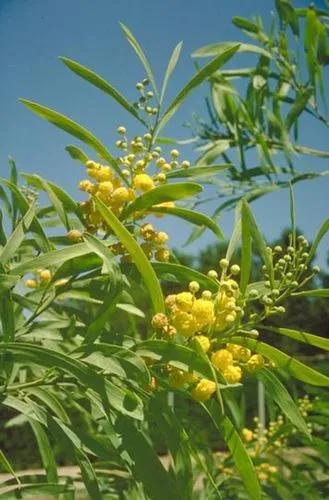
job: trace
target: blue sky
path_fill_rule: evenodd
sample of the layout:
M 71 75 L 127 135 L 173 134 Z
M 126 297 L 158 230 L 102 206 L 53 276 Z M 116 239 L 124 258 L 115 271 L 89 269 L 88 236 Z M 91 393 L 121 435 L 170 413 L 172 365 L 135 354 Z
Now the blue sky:
M 84 174 L 83 167 L 70 159 L 64 149 L 67 144 L 76 143 L 74 139 L 34 115 L 18 102 L 19 96 L 32 99 L 66 114 L 87 127 L 110 147 L 117 138 L 115 131 L 118 125 L 124 124 L 133 135 L 141 132 L 115 102 L 71 73 L 58 59 L 58 55 L 66 55 L 92 68 L 107 79 L 131 100 L 136 98 L 135 83 L 145 76 L 139 63 L 120 30 L 119 20 L 128 25 L 144 48 L 152 64 L 156 78 L 161 81 L 166 63 L 174 46 L 180 39 L 184 41 L 183 55 L 170 85 L 169 98 L 183 86 L 193 74 L 194 69 L 189 54 L 200 46 L 217 41 L 241 40 L 241 34 L 230 22 L 233 14 L 248 17 L 258 14 L 268 17 L 273 5 L 272 0 L 253 0 L 245 3 L 240 0 L 92 0 L 0 0 L 0 62 L 3 72 L 0 81 L 0 173 L 6 175 L 8 154 L 14 157 L 20 170 L 34 172 L 61 185 L 76 197 L 80 197 L 76 185 Z M 299 184 L 296 189 L 297 222 L 310 240 L 328 213 L 329 178 Z M 267 196 L 253 204 L 257 220 L 268 238 L 276 238 L 288 221 L 289 212 L 287 191 L 281 191 Z M 166 130 L 166 135 L 183 139 L 189 137 L 189 131 L 181 126 L 195 111 L 205 116 L 204 99 L 208 88 L 204 86 L 189 98 Z M 314 122 L 307 122 L 302 133 L 304 144 L 324 149 L 328 142 L 325 129 Z M 170 232 L 173 245 L 181 246 L 188 234 L 186 227 L 175 220 Z M 329 168 L 323 160 L 320 164 L 310 157 L 297 159 L 297 164 L 308 170 Z M 232 228 L 232 213 L 223 216 L 222 226 L 227 236 Z M 202 240 L 192 246 L 190 250 L 195 250 L 214 240 L 207 233 Z M 328 238 L 322 243 L 319 261 L 323 264 L 328 246 Z M 242 56 L 248 66 L 248 56 Z

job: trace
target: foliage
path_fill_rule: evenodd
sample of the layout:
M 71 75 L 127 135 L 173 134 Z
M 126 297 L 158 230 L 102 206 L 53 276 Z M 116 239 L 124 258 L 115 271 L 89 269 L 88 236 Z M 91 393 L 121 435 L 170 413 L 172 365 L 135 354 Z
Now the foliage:
M 94 160 L 75 144 L 67 147 L 69 155 L 83 164 L 89 177 L 78 185 L 88 198 L 79 204 L 59 186 L 36 175 L 22 175 L 28 185 L 22 188 L 12 160 L 10 180 L 1 181 L 0 277 L 1 341 L 0 345 L 1 407 L 15 412 L 4 427 L 31 426 L 45 474 L 17 478 L 14 465 L 1 451 L 0 462 L 12 478 L 3 484 L 2 497 L 9 498 L 45 494 L 73 499 L 77 486 L 72 478 L 58 475 L 59 450 L 64 448 L 70 460 L 80 468 L 80 477 L 90 498 L 182 499 L 205 498 L 196 482 L 201 477 L 194 464 L 200 467 L 210 486 L 208 498 L 222 498 L 221 485 L 209 462 L 208 431 L 216 434 L 218 446 L 227 448 L 245 495 L 256 500 L 262 497 L 258 471 L 243 441 L 240 425 L 237 421 L 237 391 L 244 391 L 244 382 L 259 377 L 268 388 L 270 396 L 291 424 L 309 440 L 309 431 L 302 412 L 284 385 L 290 377 L 314 386 L 328 387 L 329 377 L 267 343 L 266 328 L 328 351 L 329 339 L 306 332 L 299 332 L 272 321 L 283 314 L 285 301 L 303 292 L 319 270 L 310 264 L 316 248 L 329 229 L 328 220 L 322 225 L 311 247 L 304 237 L 296 235 L 293 196 L 291 233 L 288 245 L 268 247 L 246 200 L 242 200 L 236 207 L 236 221 L 225 257 L 207 275 L 180 263 L 167 247 L 168 233 L 156 230 L 149 220 L 151 213 L 164 216 L 168 213 L 200 227 L 207 227 L 221 239 L 221 230 L 213 220 L 181 202 L 186 198 L 198 201 L 203 188 L 202 167 L 211 175 L 208 165 L 191 165 L 187 160 L 179 161 L 179 150 L 162 151 L 159 133 L 194 88 L 209 78 L 237 52 L 239 44 L 231 45 L 200 69 L 169 104 L 165 105 L 165 90 L 178 59 L 181 44 L 175 48 L 159 92 L 149 63 L 141 47 L 127 27 L 123 26 L 124 33 L 143 65 L 147 77 L 136 85 L 140 97 L 133 105 L 109 83 L 89 69 L 70 59 L 61 58 L 68 68 L 113 98 L 145 128 L 143 136 L 129 138 L 125 127 L 118 126 L 120 156 L 116 156 L 93 134 L 70 118 L 42 105 L 23 99 L 23 103 L 38 115 L 80 140 L 94 152 Z M 252 256 L 255 251 L 259 256 L 261 277 L 256 283 L 252 278 Z M 200 434 L 191 432 L 197 427 L 193 412 L 200 412 L 206 424 Z M 238 246 L 242 249 L 239 264 L 231 262 Z M 175 282 L 175 293 L 168 292 L 169 282 Z M 46 204 L 41 204 L 40 191 L 46 195 Z
M 235 66 L 216 71 L 210 78 L 210 97 L 205 100 L 209 117 L 206 121 L 198 117 L 194 132 L 199 157 L 197 164 L 203 165 L 223 161 L 229 165 L 229 169 L 212 181 L 217 188 L 218 196 L 225 198 L 213 215 L 216 219 L 223 211 L 234 207 L 238 199 L 245 196 L 250 202 L 268 193 L 298 182 L 328 175 L 328 171 L 323 169 L 311 171 L 300 167 L 301 156 L 328 159 L 329 152 L 318 150 L 302 141 L 309 138 L 303 132 L 317 120 L 319 127 L 328 127 L 328 121 L 325 91 L 326 87 L 325 70 L 329 60 L 327 21 L 329 14 L 328 10 L 318 9 L 312 4 L 307 8 L 297 8 L 288 0 L 276 0 L 274 13 L 271 22 L 258 16 L 251 20 L 237 16 L 233 18 L 233 23 L 247 38 L 248 43 L 240 42 L 219 42 L 204 46 L 194 52 L 193 56 L 198 59 L 216 56 L 237 43 L 239 47 L 233 59 Z M 251 58 L 255 58 L 255 64 L 246 68 L 240 61 L 244 54 L 248 54 L 248 65 Z

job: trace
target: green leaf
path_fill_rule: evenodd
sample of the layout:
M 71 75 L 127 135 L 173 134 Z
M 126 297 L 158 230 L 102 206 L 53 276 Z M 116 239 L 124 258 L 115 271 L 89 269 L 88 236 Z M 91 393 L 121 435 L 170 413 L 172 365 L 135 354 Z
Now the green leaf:
M 0 344 L 0 352 L 11 352 L 16 362 L 23 363 L 31 363 L 49 368 L 57 367 L 75 377 L 79 382 L 92 389 L 103 398 L 107 399 L 111 407 L 134 418 L 140 419 L 142 415 L 142 409 L 140 399 L 128 390 L 118 387 L 108 380 L 94 372 L 92 369 L 80 361 L 73 359 L 68 355 L 37 345 L 18 342 L 13 343 Z M 44 419 L 37 419 L 44 424 Z
M 86 129 L 68 117 L 59 113 L 52 109 L 39 104 L 35 102 L 24 99 L 19 100 L 32 111 L 57 127 L 72 135 L 87 144 L 99 154 L 102 158 L 108 162 L 119 176 L 126 181 L 115 159 L 106 148 L 99 139 Z
M 58 58 L 70 69 L 76 74 L 82 78 L 89 82 L 104 92 L 112 97 L 124 108 L 132 115 L 136 118 L 143 123 L 144 122 L 139 116 L 135 108 L 129 103 L 125 97 L 121 94 L 109 83 L 103 78 L 88 68 L 73 60 L 69 58 L 65 57 Z
M 117 309 L 127 312 L 127 313 L 141 318 L 145 318 L 145 313 L 141 310 L 132 304 L 128 303 L 117 303 L 116 306 Z
M 0 252 L 0 262 L 3 266 L 5 264 L 13 257 L 20 246 L 24 238 L 25 234 L 28 230 L 35 216 L 35 206 L 32 204 L 26 213 L 16 227 L 11 235 L 8 239 L 5 245 Z
M 241 209 L 241 262 L 240 285 L 240 291 L 243 297 L 244 297 L 250 277 L 251 270 L 252 256 L 252 245 L 251 234 L 249 225 L 248 210 L 245 202 L 243 202 Z
M 268 271 L 270 281 L 273 286 L 273 268 L 271 259 L 269 253 L 267 252 L 267 248 L 263 237 L 257 225 L 256 221 L 248 204 L 245 203 L 246 216 L 248 217 L 250 231 L 254 241 L 258 248 L 260 254 L 265 264 Z
M 102 496 L 99 489 L 98 480 L 94 469 L 88 457 L 82 448 L 79 437 L 72 431 L 72 429 L 62 422 L 59 418 L 53 417 L 49 422 L 51 431 L 60 438 L 64 435 L 66 439 L 66 445 L 71 449 L 71 453 L 75 455 L 77 461 L 80 468 L 83 481 L 90 498 L 97 500 L 102 500 Z
M 15 286 L 20 279 L 20 276 L 16 275 L 0 274 L 0 296 L 5 292 L 6 292 Z
M 0 450 L 0 463 L 2 467 L 2 469 L 12 475 L 15 479 L 18 484 L 20 484 L 20 481 L 15 472 L 12 466 L 1 449 Z
M 68 145 L 65 149 L 69 154 L 72 159 L 79 161 L 84 165 L 86 164 L 86 163 L 89 159 L 87 155 L 85 154 L 83 150 L 73 145 Z
M 291 294 L 292 296 L 307 297 L 326 298 L 328 298 L 329 296 L 329 289 L 315 289 L 313 290 L 309 290 L 297 292 L 295 292 Z
M 43 389 L 40 387 L 30 387 L 25 389 L 29 396 L 33 396 L 43 403 L 42 404 L 49 408 L 54 414 L 66 424 L 70 424 L 69 418 L 64 408 L 61 403 L 55 395 L 48 389 Z
M 169 106 L 160 119 L 158 124 L 157 131 L 158 132 L 162 129 L 169 120 L 174 113 L 176 112 L 190 92 L 208 78 L 216 71 L 226 62 L 231 58 L 238 49 L 239 45 L 231 47 L 223 52 L 213 60 L 211 61 L 195 74 L 194 76 L 178 94 L 173 100 Z
M 69 492 L 73 493 L 73 489 L 71 485 L 63 484 L 56 484 L 49 483 L 39 482 L 37 483 L 30 483 L 20 484 L 14 487 L 10 486 L 10 491 L 3 493 L 0 492 L 0 498 L 3 498 L 5 500 L 15 500 L 18 498 L 40 498 L 49 498 L 50 495 L 52 499 L 55 498 L 62 494 L 69 494 Z
M 236 207 L 235 216 L 235 222 L 232 234 L 227 248 L 226 254 L 226 258 L 229 262 L 230 261 L 241 240 L 241 203 L 238 203 Z M 243 210 L 246 212 L 246 209 Z M 246 223 L 248 223 L 247 220 Z
M 58 480 L 57 467 L 53 451 L 51 446 L 47 435 L 42 426 L 39 422 L 29 419 L 29 422 L 31 426 L 37 442 L 43 466 L 46 472 L 48 482 L 56 483 Z
M 151 500 L 168 500 L 168 498 L 176 499 L 180 498 L 179 491 L 177 491 L 177 485 L 173 475 L 167 472 L 160 460 L 158 455 L 155 450 L 153 444 L 142 430 L 135 427 L 129 419 L 120 417 L 115 423 L 114 429 L 120 440 L 120 452 L 124 458 L 128 461 L 128 466 L 135 480 L 142 483 L 147 497 Z
M 218 292 L 218 283 L 214 280 L 205 275 L 200 272 L 188 267 L 178 264 L 170 263 L 152 262 L 152 265 L 156 273 L 163 279 L 180 283 L 188 283 L 192 281 L 197 281 L 200 285 L 200 286 L 213 292 L 214 293 Z
M 165 364 L 169 363 L 173 366 L 186 371 L 194 371 L 199 376 L 212 379 L 213 377 L 211 369 L 205 359 L 195 350 L 188 347 L 161 340 L 147 340 L 136 345 L 136 353 L 140 356 L 149 357 Z
M 193 52 L 190 56 L 199 58 L 206 57 L 215 56 L 230 48 L 239 44 L 237 52 L 249 52 L 259 54 L 268 58 L 271 59 L 273 58 L 271 54 L 263 48 L 253 44 L 249 44 L 237 42 L 221 42 L 217 43 L 209 44 L 200 48 Z
M 10 182 L 6 179 L 0 177 L 0 182 L 6 185 L 10 190 L 12 194 L 15 205 L 23 216 L 30 209 L 30 204 L 26 197 L 21 193 L 17 186 Z M 49 251 L 51 248 L 49 241 L 41 225 L 36 216 L 31 224 L 30 229 L 32 231 L 35 233 L 38 244 L 41 250 L 45 251 Z
M 32 259 L 19 264 L 10 271 L 10 274 L 19 274 L 21 275 L 39 268 L 50 267 L 54 266 L 59 264 L 66 263 L 67 260 L 82 256 L 90 253 L 90 247 L 85 243 L 77 243 L 69 247 L 51 251 L 43 255 L 40 255 Z
M 295 403 L 287 390 L 278 378 L 269 369 L 264 368 L 259 372 L 258 377 L 264 384 L 267 396 L 277 403 L 277 404 L 282 411 L 292 423 L 294 425 L 303 433 L 310 437 L 310 434 L 305 421 L 301 414 L 299 409 Z
M 112 366 L 118 372 L 118 376 L 125 378 L 140 380 L 142 379 L 146 386 L 150 381 L 150 375 L 147 367 L 144 361 L 130 349 L 112 344 L 99 342 L 94 344 L 83 344 L 73 351 L 72 356 L 78 355 L 80 359 L 83 355 L 83 360 L 89 364 L 93 364 L 105 370 L 105 373 L 111 373 Z
M 153 396 L 150 402 L 151 411 L 157 423 L 157 427 L 161 437 L 164 440 L 173 459 L 172 468 L 179 486 L 180 500 L 190 500 L 193 496 L 193 484 L 194 482 L 192 464 L 193 453 L 190 439 L 186 431 L 182 425 L 181 420 L 168 406 L 166 398 L 159 394 Z
M 266 357 L 275 363 L 278 367 L 283 369 L 293 377 L 303 382 L 313 385 L 327 387 L 329 386 L 329 377 L 328 377 L 288 355 L 274 347 L 258 340 L 241 337 L 237 337 L 233 336 L 231 341 L 240 345 L 248 347 L 253 351 Z
M 288 337 L 298 341 L 324 350 L 329 351 L 329 339 L 322 337 L 303 331 L 295 330 L 290 328 L 286 328 L 267 326 L 262 326 L 262 328 Z
M 228 417 L 222 415 L 220 408 L 214 400 L 212 400 L 202 405 L 207 412 L 226 443 L 231 453 L 237 470 L 244 484 L 246 490 L 252 500 L 260 500 L 261 496 L 261 491 L 257 476 L 251 459 L 244 446 L 239 435 Z
M 136 211 L 147 210 L 160 203 L 170 201 L 174 201 L 193 196 L 201 192 L 203 188 L 198 184 L 185 182 L 187 183 L 168 184 L 156 187 L 138 197 L 131 203 L 128 206 L 124 212 L 123 217 L 127 217 Z
M 237 27 L 252 33 L 258 33 L 259 29 L 257 25 L 247 19 L 240 16 L 236 16 L 232 18 L 232 23 Z
M 179 59 L 181 50 L 183 45 L 182 41 L 178 43 L 174 49 L 169 61 L 165 74 L 162 86 L 160 98 L 160 105 L 162 104 L 166 91 L 167 86 L 170 78 L 176 66 Z
M 153 74 L 151 67 L 140 45 L 132 33 L 127 26 L 122 23 L 119 23 L 128 41 L 134 50 L 138 57 L 142 63 L 146 72 L 148 78 L 151 83 L 155 93 L 158 94 L 156 83 Z
M 311 261 L 315 255 L 317 248 L 322 239 L 326 234 L 329 230 L 329 219 L 326 219 L 326 220 L 322 225 L 319 230 L 312 244 L 311 248 L 309 252 L 309 257 L 307 262 Z
M 193 177 L 191 178 L 207 177 L 211 177 L 217 174 L 222 171 L 229 169 L 233 164 L 222 164 L 220 165 L 210 165 L 212 166 L 204 165 L 205 166 L 200 165 L 196 167 L 190 167 L 186 169 L 181 168 L 176 170 L 169 171 L 166 175 L 167 179 L 178 178 L 186 178 Z
M 303 111 L 304 111 L 307 104 L 312 95 L 313 95 L 314 91 L 313 89 L 303 89 L 297 97 L 288 114 L 285 121 L 285 125 L 288 130 L 290 130 L 292 126 L 298 118 Z
M 129 232 L 103 202 L 97 198 L 94 199 L 97 208 L 104 219 L 130 254 L 132 259 L 144 280 L 145 285 L 148 289 L 153 306 L 154 313 L 160 312 L 164 312 L 164 302 L 161 287 L 154 271 L 150 263 L 145 254 L 134 238 Z
M 32 174 L 23 173 L 22 175 L 26 180 L 29 184 L 38 189 L 45 191 L 49 195 L 50 201 L 52 201 L 55 209 L 65 226 L 66 223 L 65 220 L 67 217 L 65 216 L 66 212 L 70 212 L 75 214 L 82 224 L 84 221 L 81 211 L 77 203 L 67 192 L 57 185 L 51 181 L 47 181 L 39 176 L 35 174 L 31 175 Z
M 114 256 L 105 243 L 104 243 L 94 236 L 86 234 L 84 237 L 89 248 L 103 259 L 103 263 L 102 274 L 108 274 L 110 279 L 110 288 L 107 292 L 104 302 L 98 310 L 97 308 L 96 316 L 90 320 L 86 335 L 89 341 L 90 342 L 94 342 L 109 320 L 116 307 L 122 287 L 123 282 L 121 272 L 118 264 Z
M 204 214 L 197 212 L 196 211 L 178 207 L 152 207 L 152 213 L 162 213 L 174 216 L 181 218 L 198 226 L 206 227 L 212 231 L 219 239 L 223 239 L 224 235 L 218 225 L 209 217 Z

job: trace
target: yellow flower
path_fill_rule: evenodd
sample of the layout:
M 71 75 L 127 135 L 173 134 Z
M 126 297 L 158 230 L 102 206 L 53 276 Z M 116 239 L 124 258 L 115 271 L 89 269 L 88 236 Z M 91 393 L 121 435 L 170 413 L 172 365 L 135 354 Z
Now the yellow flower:
M 154 188 L 154 182 L 152 178 L 149 175 L 145 174 L 139 174 L 135 176 L 134 181 L 134 187 L 144 192 L 146 192 Z
M 158 249 L 155 253 L 155 259 L 159 261 L 160 262 L 166 262 L 169 260 L 170 256 L 170 254 L 168 250 L 164 248 L 160 248 L 162 249 Z
M 98 184 L 98 191 L 102 193 L 102 194 L 109 195 L 112 193 L 113 189 L 113 185 L 111 181 L 103 181 Z
M 51 271 L 47 269 L 43 269 L 45 270 L 40 271 L 39 275 L 42 282 L 46 282 L 50 280 L 52 276 Z
M 29 279 L 25 281 L 25 286 L 32 289 L 37 287 L 37 283 L 35 279 Z
M 229 384 L 233 384 L 237 383 L 241 380 L 242 376 L 242 371 L 240 367 L 236 366 L 230 365 L 223 371 L 223 375 L 226 380 Z
M 212 302 L 208 300 L 202 299 L 198 299 L 194 301 L 192 308 L 192 313 L 196 320 L 200 328 L 200 329 L 211 325 L 215 319 L 214 310 L 214 306 Z
M 198 292 L 200 288 L 200 287 L 199 283 L 195 281 L 191 281 L 189 284 L 189 288 L 190 292 L 194 294 Z
M 156 233 L 154 238 L 154 242 L 158 245 L 162 245 L 166 243 L 168 241 L 169 237 L 167 233 L 162 231 L 161 231 L 157 233 Z
M 246 362 L 250 358 L 251 354 L 250 350 L 246 348 L 236 344 L 227 344 L 226 347 L 232 354 L 234 359 L 240 361 Z
M 247 428 L 243 428 L 245 429 L 242 429 L 242 436 L 245 441 L 248 442 L 252 441 L 254 437 L 253 431 Z
M 229 366 L 233 364 L 233 357 L 231 353 L 226 349 L 220 349 L 212 354 L 211 359 L 212 364 L 220 371 L 224 372 Z
M 171 309 L 175 307 L 176 299 L 176 295 L 172 294 L 170 295 L 168 295 L 165 299 L 165 303 L 166 307 L 170 308 Z
M 80 241 L 82 237 L 82 234 L 79 230 L 75 229 L 71 229 L 67 234 L 67 238 L 71 241 L 73 242 Z
M 189 292 L 182 292 L 176 295 L 176 299 L 175 301 L 177 306 L 181 311 L 185 311 L 186 312 L 191 310 L 193 303 L 194 298 L 193 295 Z
M 111 198 L 111 203 L 114 205 L 121 205 L 125 203 L 129 200 L 129 192 L 127 188 L 123 187 L 119 187 L 113 191 Z
M 265 361 L 262 355 L 258 354 L 255 354 L 251 356 L 246 365 L 247 370 L 253 373 L 264 367 Z
M 98 182 L 113 181 L 113 174 L 109 166 L 102 166 L 98 164 L 95 164 L 95 166 L 90 168 L 89 166 L 87 170 L 88 175 L 98 181 Z
M 196 401 L 203 402 L 208 400 L 216 390 L 216 383 L 207 379 L 201 379 L 200 381 L 192 391 L 192 396 Z
M 156 234 L 153 226 L 150 223 L 146 223 L 141 226 L 140 233 L 143 239 L 148 240 L 153 240 Z
M 209 351 L 210 347 L 210 342 L 209 338 L 203 335 L 199 335 L 195 337 L 195 339 L 199 344 L 202 350 L 206 353 Z
M 195 334 L 198 328 L 198 326 L 195 320 L 192 315 L 186 312 L 178 312 L 173 314 L 172 318 L 172 322 L 173 326 L 177 329 L 178 333 L 186 337 L 189 337 Z
M 79 188 L 80 190 L 86 192 L 91 193 L 93 192 L 95 187 L 93 183 L 91 181 L 87 180 L 83 180 L 79 182 Z
M 151 323 L 153 327 L 153 328 L 161 330 L 167 326 L 168 326 L 168 319 L 166 315 L 162 313 L 157 313 L 157 314 L 153 316 Z

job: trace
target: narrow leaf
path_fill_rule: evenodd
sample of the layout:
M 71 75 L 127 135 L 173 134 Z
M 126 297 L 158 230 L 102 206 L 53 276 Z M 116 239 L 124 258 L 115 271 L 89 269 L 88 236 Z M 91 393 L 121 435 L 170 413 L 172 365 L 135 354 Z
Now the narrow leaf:
M 153 307 L 155 313 L 164 311 L 164 302 L 161 287 L 154 271 L 150 263 L 145 254 L 134 238 L 118 219 L 100 199 L 94 198 L 97 207 L 106 222 L 130 254 L 132 259 L 143 278 L 146 286 L 149 292 Z
M 158 124 L 157 131 L 158 132 L 162 129 L 169 120 L 174 113 L 176 112 L 190 92 L 208 78 L 216 71 L 226 62 L 231 58 L 238 49 L 239 45 L 236 45 L 226 50 L 218 56 L 213 60 L 207 64 L 200 70 L 196 74 L 176 96 L 162 116 Z
M 124 108 L 131 114 L 140 121 L 143 122 L 143 121 L 139 116 L 135 108 L 129 103 L 125 97 L 121 94 L 109 83 L 103 78 L 88 68 L 73 60 L 69 58 L 65 57 L 60 57 L 60 60 L 70 69 L 76 74 L 82 78 L 89 82 L 112 97 Z

